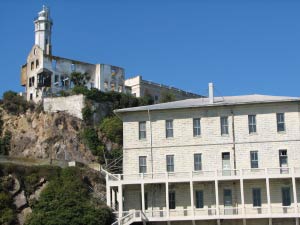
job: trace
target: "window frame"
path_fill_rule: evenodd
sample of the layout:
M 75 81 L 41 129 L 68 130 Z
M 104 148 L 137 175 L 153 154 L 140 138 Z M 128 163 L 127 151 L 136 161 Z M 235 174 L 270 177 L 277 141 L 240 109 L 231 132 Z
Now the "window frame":
M 176 209 L 176 192 L 174 190 L 170 190 L 172 191 L 169 191 L 169 204 L 168 202 L 169 206 L 169 209 Z
M 196 190 L 195 192 L 196 208 L 204 208 L 204 194 L 203 190 Z M 201 198 L 198 197 L 201 196 Z M 198 195 L 199 194 L 201 195 Z
M 248 115 L 248 128 L 249 134 L 253 134 L 257 133 L 257 126 L 256 115 Z
M 202 153 L 195 153 L 194 156 L 194 171 L 201 171 L 202 169 Z M 199 159 L 201 160 L 197 162 L 197 157 L 201 158 Z
M 281 133 L 279 132 L 284 132 L 286 131 L 285 118 L 285 113 L 276 113 L 276 117 L 277 131 L 277 132 Z
M 198 137 L 201 136 L 201 118 L 193 118 L 193 135 L 194 137 Z M 198 124 L 195 122 L 199 121 Z
M 168 173 L 172 172 L 171 173 L 175 171 L 174 160 L 174 155 L 166 155 L 166 169 Z
M 143 173 L 141 174 L 147 173 L 147 156 L 139 156 L 139 173 Z
M 255 151 L 250 151 L 250 165 L 251 169 L 255 169 L 259 168 L 259 167 L 258 151 L 257 150 L 253 150 Z M 254 159 L 253 157 L 254 155 Z
M 261 192 L 261 188 L 252 188 L 252 201 L 253 207 L 261 207 L 262 205 Z
M 220 124 L 221 134 L 222 136 L 226 136 L 229 135 L 229 125 L 228 116 L 223 116 L 221 117 L 220 118 Z
M 173 138 L 174 136 L 173 119 L 168 119 L 170 120 L 166 120 L 165 122 L 166 138 Z
M 139 121 L 138 126 L 139 124 L 139 140 L 144 140 L 148 137 L 147 136 L 146 137 L 147 133 L 146 121 Z M 142 129 L 142 125 L 144 125 L 144 130 Z
M 289 187 L 283 187 L 281 188 L 282 202 L 282 206 L 291 206 L 292 202 L 291 195 L 291 188 Z M 287 191 L 289 192 L 286 192 Z M 287 195 L 288 194 L 290 195 Z

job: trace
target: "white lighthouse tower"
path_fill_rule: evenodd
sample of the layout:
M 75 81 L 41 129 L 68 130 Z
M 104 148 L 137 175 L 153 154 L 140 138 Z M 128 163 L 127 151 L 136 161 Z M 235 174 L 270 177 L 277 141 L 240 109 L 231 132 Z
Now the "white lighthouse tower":
M 38 17 L 34 19 L 35 29 L 35 45 L 37 45 L 43 50 L 45 54 L 50 55 L 51 55 L 51 32 L 53 23 L 51 18 L 50 15 L 50 11 L 48 7 L 44 6 L 43 5 L 43 10 L 38 13 Z

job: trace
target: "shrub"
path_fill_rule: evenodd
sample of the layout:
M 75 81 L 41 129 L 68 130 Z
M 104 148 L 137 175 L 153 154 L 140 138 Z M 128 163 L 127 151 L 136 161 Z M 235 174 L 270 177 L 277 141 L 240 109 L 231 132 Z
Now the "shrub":
M 32 214 L 28 220 L 26 225 L 51 224 L 67 225 L 72 224 L 108 225 L 112 223 L 114 218 L 112 212 L 108 208 L 103 205 L 99 207 L 92 203 L 88 190 L 82 180 L 82 173 L 79 168 L 73 167 L 75 168 L 66 168 L 61 171 L 61 176 L 49 182 L 49 184 L 41 194 L 39 202 L 34 205 Z
M 88 124 L 90 123 L 93 115 L 93 112 L 90 106 L 88 105 L 86 105 L 82 110 L 82 117 L 84 121 Z
M 95 129 L 91 128 L 85 128 L 82 133 L 82 136 L 83 140 L 88 147 L 92 152 L 95 155 L 97 155 L 97 147 L 101 144 L 97 134 L 97 131 Z
M 163 91 L 161 94 L 160 103 L 162 103 L 171 102 L 176 100 L 175 96 L 172 92 L 168 91 Z
M 113 117 L 108 117 L 104 118 L 100 124 L 100 129 L 103 134 L 112 141 L 121 145 L 122 144 L 123 128 L 122 121 L 116 116 L 111 116 Z
M 8 155 L 8 154 L 10 150 L 10 144 L 12 135 L 10 131 L 6 131 L 3 137 L 1 138 L 0 139 L 0 155 Z
M 28 103 L 27 102 L 22 96 L 19 96 L 16 92 L 10 91 L 8 91 L 3 94 L 3 108 L 7 110 L 10 113 L 15 115 L 23 113 L 25 113 L 27 109 L 32 108 L 32 104 Z

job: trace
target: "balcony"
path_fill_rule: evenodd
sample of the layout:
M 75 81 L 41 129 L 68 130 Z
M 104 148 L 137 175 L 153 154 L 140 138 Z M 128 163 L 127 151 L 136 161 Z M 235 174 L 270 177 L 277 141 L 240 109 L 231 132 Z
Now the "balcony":
M 253 179 L 278 178 L 283 178 L 300 177 L 300 167 L 292 168 L 279 168 L 264 168 L 250 169 L 228 170 L 218 170 L 204 171 L 206 170 L 187 172 L 176 172 L 148 173 L 126 174 L 110 174 L 107 178 L 109 183 L 112 185 L 120 183 L 127 184 L 142 183 L 153 183 L 174 182 L 204 181 L 226 180 Z
M 240 219 L 245 218 L 249 219 L 264 218 L 278 218 L 299 217 L 300 213 L 295 211 L 295 207 L 291 206 L 280 206 L 273 205 L 271 208 L 271 213 L 269 213 L 268 207 L 246 207 L 244 208 L 240 206 L 236 207 L 231 207 L 221 206 L 217 209 L 215 208 L 189 209 L 170 209 L 168 212 L 166 209 L 162 210 L 146 210 L 143 212 L 140 210 L 134 210 L 126 211 L 122 213 L 122 217 L 118 219 L 119 224 L 128 224 L 129 221 L 137 222 L 146 221 L 174 221 L 201 220 L 226 219 Z M 119 213 L 116 213 L 116 217 L 118 218 Z

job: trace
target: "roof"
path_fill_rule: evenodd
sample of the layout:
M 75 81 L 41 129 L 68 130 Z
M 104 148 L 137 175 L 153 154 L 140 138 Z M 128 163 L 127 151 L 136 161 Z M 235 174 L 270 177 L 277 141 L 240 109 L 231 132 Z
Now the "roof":
M 218 97 L 214 97 L 214 102 L 210 104 L 209 98 L 199 98 L 189 99 L 171 102 L 151 105 L 145 106 L 136 107 L 120 109 L 114 111 L 115 113 L 132 112 L 152 110 L 179 109 L 182 108 L 189 108 L 208 107 L 221 106 L 236 105 L 255 104 L 268 103 L 285 102 L 289 102 L 300 101 L 300 97 L 275 96 L 263 95 L 254 94 L 252 95 L 232 96 Z

